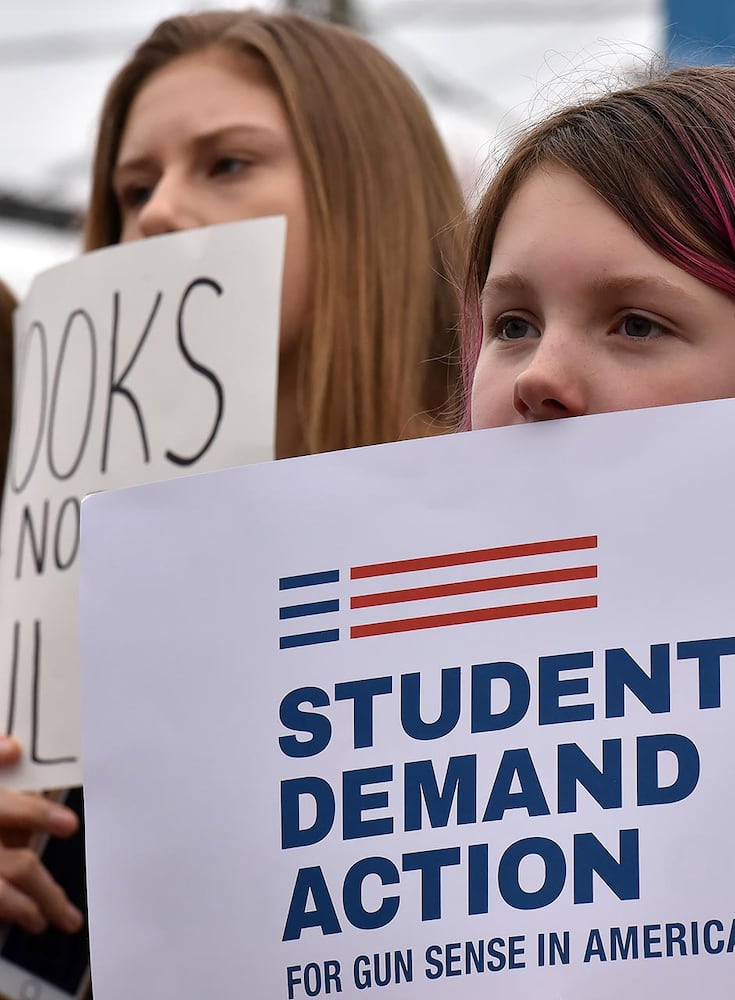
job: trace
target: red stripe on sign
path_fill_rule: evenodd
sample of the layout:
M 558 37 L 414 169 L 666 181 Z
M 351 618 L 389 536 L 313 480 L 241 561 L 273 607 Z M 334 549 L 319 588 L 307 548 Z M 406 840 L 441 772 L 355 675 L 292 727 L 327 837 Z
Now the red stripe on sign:
M 350 639 L 409 631 L 509 618 L 576 610 L 597 608 L 597 595 L 590 596 L 546 601 L 435 615 L 355 626 L 350 628 Z
M 350 609 L 357 609 L 449 596 L 463 595 L 503 589 L 596 578 L 599 570 L 596 565 L 587 566 L 512 575 L 399 590 L 381 593 L 355 596 L 350 599 Z
M 425 557 L 353 567 L 349 573 L 352 580 L 393 574 L 512 558 L 593 548 L 597 547 L 597 535 L 504 546 Z

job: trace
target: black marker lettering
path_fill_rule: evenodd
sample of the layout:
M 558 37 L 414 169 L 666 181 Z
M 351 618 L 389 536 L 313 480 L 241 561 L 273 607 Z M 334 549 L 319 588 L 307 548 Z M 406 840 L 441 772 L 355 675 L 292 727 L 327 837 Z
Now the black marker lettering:
M 60 508 L 56 523 L 54 539 L 54 560 L 57 568 L 62 571 L 68 569 L 73 563 L 78 552 L 80 532 L 80 505 L 77 497 L 73 496 L 66 499 Z M 68 551 L 65 557 L 62 556 L 62 536 L 65 523 L 69 524 L 71 533 L 70 538 L 71 543 L 68 547 Z M 69 517 L 64 518 L 67 511 L 71 511 Z
M 27 380 L 25 376 L 33 333 L 37 331 L 40 348 L 41 402 L 37 432 L 28 469 L 19 483 L 16 465 L 17 459 L 17 434 L 13 435 L 12 455 L 10 459 L 11 473 L 10 477 L 11 487 L 15 493 L 19 494 L 26 488 L 34 472 L 42 442 L 46 411 L 46 403 L 48 379 L 48 350 L 45 330 L 42 324 L 37 321 L 32 324 L 24 343 L 23 360 L 18 385 L 22 387 L 24 395 L 27 388 Z M 17 428 L 18 424 L 17 414 L 21 411 L 21 399 L 16 399 L 14 409 L 13 425 Z
M 121 375 L 116 375 L 117 347 L 120 307 L 120 293 L 115 291 L 113 301 L 113 325 L 111 343 L 110 385 L 109 383 L 107 410 L 105 419 L 101 465 L 101 472 L 106 472 L 107 468 L 113 397 L 115 393 L 122 395 L 128 400 L 136 416 L 142 440 L 144 459 L 146 463 L 150 461 L 150 453 L 146 431 L 140 407 L 134 395 L 124 384 L 138 358 L 139 354 L 152 326 L 162 299 L 162 293 L 158 292 L 144 329 L 136 347 Z
M 40 757 L 39 747 L 40 709 L 39 710 L 41 669 L 41 622 L 35 618 L 34 623 L 33 675 L 32 690 L 31 723 L 31 759 L 34 763 L 49 765 L 76 762 L 77 758 L 73 756 L 65 756 L 53 758 Z
M 96 390 L 97 347 L 94 325 L 88 313 L 82 309 L 76 309 L 70 315 L 63 331 L 51 395 L 47 449 L 49 468 L 52 474 L 59 480 L 67 480 L 77 471 L 87 445 L 91 424 L 92 414 Z M 86 323 L 91 345 L 90 356 L 90 380 L 86 416 L 77 454 L 67 471 L 63 472 L 57 468 L 53 452 L 54 432 L 56 424 L 56 411 L 61 374 L 66 356 L 67 347 L 76 317 L 81 317 Z M 69 428 L 65 421 L 65 429 Z
M 29 538 L 32 557 L 35 565 L 36 571 L 39 575 L 44 572 L 47 547 L 47 543 L 50 501 L 46 499 L 43 505 L 42 525 L 39 539 L 34 526 L 34 517 L 30 506 L 26 505 L 23 509 L 19 534 L 15 577 L 20 580 L 23 570 L 23 554 L 25 550 L 25 538 Z
M 8 711 L 5 732 L 8 736 L 13 734 L 15 720 L 15 711 L 17 688 L 20 635 L 20 622 L 15 620 L 13 628 L 13 646 L 8 705 Z
M 198 372 L 212 384 L 217 400 L 217 410 L 213 426 L 208 438 L 199 450 L 193 455 L 189 457 L 180 456 L 171 451 L 166 451 L 165 457 L 174 464 L 181 466 L 189 466 L 195 463 L 207 452 L 215 438 L 224 413 L 224 391 L 221 383 L 213 372 L 194 359 L 189 351 L 184 338 L 184 312 L 189 295 L 198 286 L 205 286 L 214 290 L 217 295 L 221 295 L 223 291 L 222 287 L 212 279 L 206 278 L 198 278 L 191 282 L 184 293 L 177 316 L 177 340 L 182 353 L 192 369 Z

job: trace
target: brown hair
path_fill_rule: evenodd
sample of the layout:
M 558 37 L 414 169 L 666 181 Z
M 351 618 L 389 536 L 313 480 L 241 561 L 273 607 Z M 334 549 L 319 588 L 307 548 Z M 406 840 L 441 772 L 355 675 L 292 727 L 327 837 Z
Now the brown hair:
M 488 273 L 497 228 L 512 196 L 533 169 L 544 164 L 556 164 L 575 172 L 632 227 L 636 234 L 657 253 L 694 276 L 735 298 L 735 68 L 693 67 L 669 71 L 640 83 L 560 111 L 531 129 L 516 142 L 483 196 L 472 225 L 464 287 L 463 358 L 465 393 L 468 397 L 482 339 L 480 297 Z
M 7 286 L 0 280 L 0 505 L 2 501 L 2 494 L 7 466 L 12 419 L 13 399 L 13 314 L 17 304 L 16 298 Z
M 154 72 L 175 58 L 213 46 L 261 60 L 283 101 L 299 154 L 309 212 L 315 275 L 312 316 L 300 347 L 298 396 L 307 452 L 318 452 L 414 436 L 450 426 L 449 400 L 454 398 L 459 368 L 456 346 L 457 294 L 452 278 L 458 270 L 463 204 L 458 184 L 422 98 L 402 72 L 371 44 L 347 29 L 293 15 L 268 15 L 253 11 L 212 11 L 163 21 L 139 47 L 111 84 L 103 107 L 86 228 L 87 250 L 115 243 L 120 238 L 120 218 L 110 182 L 128 112 L 139 89 Z

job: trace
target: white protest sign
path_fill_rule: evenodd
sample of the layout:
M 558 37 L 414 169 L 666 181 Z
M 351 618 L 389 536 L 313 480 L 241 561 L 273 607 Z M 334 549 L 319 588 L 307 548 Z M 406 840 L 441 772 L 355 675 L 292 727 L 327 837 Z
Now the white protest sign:
M 274 431 L 281 274 L 285 231 L 285 219 L 272 218 L 225 225 L 152 239 L 96 252 L 40 275 L 16 315 L 16 412 L 3 508 L 0 569 L 0 663 L 0 730 L 18 736 L 27 752 L 22 766 L 2 774 L 2 784 L 18 788 L 46 788 L 81 783 L 78 672 L 78 554 L 80 500 L 88 493 L 272 458 Z
M 273 463 L 88 499 L 82 513 L 82 654 L 90 929 L 94 988 L 108 1000 L 128 998 L 141 981 L 160 1000 L 208 995 L 294 1000 L 361 993 L 410 998 L 666 998 L 691 1000 L 705 984 L 708 1000 L 732 997 L 735 908 L 731 768 L 735 706 L 735 623 L 731 580 L 735 533 L 731 434 L 734 399 L 480 432 Z

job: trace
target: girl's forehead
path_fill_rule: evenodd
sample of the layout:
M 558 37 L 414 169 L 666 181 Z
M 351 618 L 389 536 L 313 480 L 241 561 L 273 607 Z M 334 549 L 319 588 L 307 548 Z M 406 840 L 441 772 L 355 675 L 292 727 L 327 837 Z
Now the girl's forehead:
M 677 289 L 692 302 L 722 294 L 668 259 L 643 240 L 627 221 L 579 176 L 567 168 L 555 165 L 545 165 L 534 170 L 518 187 L 499 220 L 482 293 L 483 300 L 541 287 L 572 296 L 578 294 L 582 287 L 597 295 L 634 293 L 646 289 Z
M 138 90 L 129 107 L 117 154 L 117 164 L 145 153 L 146 146 L 159 144 L 169 129 L 180 135 L 212 132 L 238 126 L 270 128 L 290 132 L 283 102 L 256 59 L 234 53 L 219 46 L 215 46 L 175 58 L 149 76 Z

